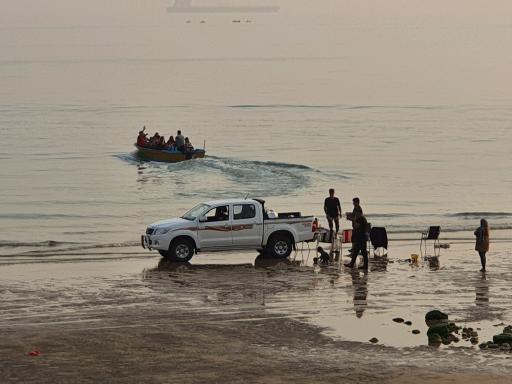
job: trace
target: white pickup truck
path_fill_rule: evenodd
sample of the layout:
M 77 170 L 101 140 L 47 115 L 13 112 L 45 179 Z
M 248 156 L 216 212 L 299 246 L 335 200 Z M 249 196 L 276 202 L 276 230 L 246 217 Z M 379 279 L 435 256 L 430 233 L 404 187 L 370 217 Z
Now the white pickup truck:
M 265 210 L 265 201 L 258 199 L 233 199 L 211 201 L 199 204 L 181 217 L 157 222 L 148 226 L 145 234 L 141 235 L 141 244 L 144 249 L 156 250 L 163 256 L 173 260 L 185 262 L 191 259 L 195 252 L 206 251 L 219 251 L 249 249 L 255 249 L 267 253 L 276 258 L 285 258 L 289 256 L 296 243 L 312 240 L 314 236 L 313 227 L 314 216 L 303 217 L 297 212 L 276 215 Z

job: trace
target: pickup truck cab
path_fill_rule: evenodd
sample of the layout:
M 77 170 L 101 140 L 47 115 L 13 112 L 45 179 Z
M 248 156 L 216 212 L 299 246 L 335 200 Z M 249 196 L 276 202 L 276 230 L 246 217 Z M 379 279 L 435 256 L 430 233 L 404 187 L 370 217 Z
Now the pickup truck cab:
M 265 201 L 258 199 L 232 199 L 210 201 L 199 204 L 186 213 L 182 217 L 159 221 L 149 225 L 145 234 L 141 235 L 141 244 L 144 249 L 156 250 L 163 256 L 176 261 L 187 261 L 191 259 L 195 252 L 210 251 L 222 251 L 248 249 L 254 249 L 265 252 L 276 258 L 284 258 L 289 256 L 296 243 L 313 240 L 313 216 L 302 217 L 299 212 L 285 213 L 276 215 L 271 211 L 266 211 L 264 206 Z

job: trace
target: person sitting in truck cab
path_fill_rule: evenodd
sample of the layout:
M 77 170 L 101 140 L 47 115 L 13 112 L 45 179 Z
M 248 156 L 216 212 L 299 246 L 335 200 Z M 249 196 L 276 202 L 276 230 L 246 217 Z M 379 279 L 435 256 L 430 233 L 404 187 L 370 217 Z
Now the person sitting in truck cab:
M 229 219 L 228 207 L 226 206 L 221 206 L 216 209 L 216 213 L 215 217 L 217 218 L 217 221 L 225 221 Z
M 209 211 L 206 215 L 206 221 L 209 222 L 227 221 L 229 219 L 229 215 L 228 206 L 221 206 L 216 208 Z

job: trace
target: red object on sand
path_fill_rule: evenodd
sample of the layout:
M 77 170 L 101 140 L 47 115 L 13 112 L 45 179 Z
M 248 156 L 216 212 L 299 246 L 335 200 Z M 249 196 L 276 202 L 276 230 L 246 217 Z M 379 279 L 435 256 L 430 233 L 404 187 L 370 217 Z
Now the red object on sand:
M 29 355 L 32 356 L 39 356 L 40 354 L 41 353 L 37 350 L 32 350 L 30 353 L 29 351 Z
M 352 230 L 343 230 L 343 242 L 346 243 L 350 243 L 352 238 Z

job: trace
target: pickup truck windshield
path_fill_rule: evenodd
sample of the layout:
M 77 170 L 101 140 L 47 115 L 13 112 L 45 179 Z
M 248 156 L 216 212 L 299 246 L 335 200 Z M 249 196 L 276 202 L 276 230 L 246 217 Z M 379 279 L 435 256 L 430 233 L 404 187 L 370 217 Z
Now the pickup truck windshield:
M 190 210 L 182 216 L 182 218 L 188 220 L 192 221 L 196 220 L 196 218 L 202 215 L 209 207 L 208 205 L 204 204 L 200 204 Z

